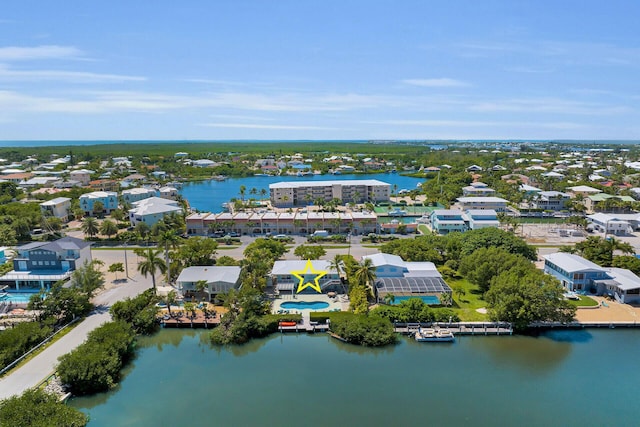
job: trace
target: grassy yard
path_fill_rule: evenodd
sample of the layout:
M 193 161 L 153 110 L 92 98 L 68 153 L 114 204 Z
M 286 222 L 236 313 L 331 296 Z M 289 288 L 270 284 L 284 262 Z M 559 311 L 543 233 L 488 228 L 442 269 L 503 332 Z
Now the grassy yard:
M 590 296 L 579 295 L 580 300 L 569 300 L 570 303 L 575 306 L 580 307 L 588 307 L 597 306 L 599 303 L 595 300 L 589 297 Z
M 452 307 L 458 314 L 462 321 L 488 321 L 488 315 L 477 312 L 476 309 L 486 307 L 485 301 L 481 299 L 482 295 L 477 286 L 471 284 L 465 279 L 446 279 L 447 284 L 454 290 L 453 295 L 453 303 Z M 464 290 L 464 295 L 461 295 L 455 290 L 459 288 Z
M 426 235 L 431 234 L 431 230 L 425 225 L 423 224 L 419 224 L 417 228 L 419 232 Z

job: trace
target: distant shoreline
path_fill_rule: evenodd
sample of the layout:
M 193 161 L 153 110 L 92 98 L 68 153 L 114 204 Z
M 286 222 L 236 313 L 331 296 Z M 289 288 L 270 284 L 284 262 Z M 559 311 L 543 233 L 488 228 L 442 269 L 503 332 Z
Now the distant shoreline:
M 338 143 L 353 144 L 378 144 L 382 145 L 405 144 L 435 145 L 444 144 L 518 144 L 522 143 L 537 144 L 567 144 L 590 145 L 631 145 L 640 144 L 640 140 L 584 140 L 580 139 L 572 140 L 533 140 L 525 139 L 491 140 L 484 139 L 474 140 L 465 139 L 443 140 L 433 139 L 415 140 L 323 140 L 255 140 L 251 139 L 217 140 L 208 140 L 194 139 L 192 140 L 0 140 L 0 148 L 55 147 L 109 145 L 164 144 L 285 144 L 305 143 L 315 144 L 324 142 L 334 144 Z

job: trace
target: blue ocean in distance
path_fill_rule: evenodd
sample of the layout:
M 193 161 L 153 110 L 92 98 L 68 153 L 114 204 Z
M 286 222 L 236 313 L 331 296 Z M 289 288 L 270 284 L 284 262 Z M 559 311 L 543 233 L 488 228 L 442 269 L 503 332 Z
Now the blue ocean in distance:
M 0 140 L 0 148 L 25 147 L 70 146 L 84 146 L 114 144 L 157 144 L 204 143 L 313 143 L 321 142 L 340 143 L 381 143 L 383 140 L 24 140 L 20 141 L 12 140 Z M 446 140 L 426 139 L 424 140 L 385 140 L 383 142 L 405 143 L 412 143 L 429 145 L 432 144 L 454 144 L 459 143 L 463 144 L 474 143 L 482 144 L 497 143 L 550 143 L 573 144 L 614 145 L 633 145 L 640 144 L 640 140 L 534 140 L 522 139 L 500 140 Z

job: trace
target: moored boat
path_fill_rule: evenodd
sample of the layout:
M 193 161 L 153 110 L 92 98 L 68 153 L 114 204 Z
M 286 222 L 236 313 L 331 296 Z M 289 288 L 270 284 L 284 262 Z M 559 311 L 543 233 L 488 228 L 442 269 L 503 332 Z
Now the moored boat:
M 414 339 L 419 342 L 452 342 L 456 340 L 452 332 L 448 329 L 443 329 L 419 328 L 417 332 L 414 335 Z

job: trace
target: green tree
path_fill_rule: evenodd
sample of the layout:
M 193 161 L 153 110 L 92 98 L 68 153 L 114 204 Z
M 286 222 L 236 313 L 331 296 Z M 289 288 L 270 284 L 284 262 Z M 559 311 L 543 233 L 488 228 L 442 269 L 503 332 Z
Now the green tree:
M 167 283 L 170 283 L 171 267 L 171 263 L 169 253 L 169 249 L 175 249 L 179 247 L 181 242 L 181 238 L 172 230 L 167 230 L 158 235 L 158 244 L 162 246 L 164 249 L 165 262 L 167 267 Z
M 351 287 L 349 291 L 350 306 L 350 310 L 356 314 L 366 314 L 368 311 L 368 292 L 367 288 L 361 285 L 356 285 Z
M 40 389 L 29 389 L 19 396 L 14 396 L 0 402 L 0 426 L 41 427 L 50 426 L 83 427 L 88 423 L 88 417 L 80 411 L 60 401 L 58 396 L 48 393 Z
M 116 280 L 118 280 L 117 277 L 117 273 L 120 272 L 124 272 L 124 266 L 122 262 L 118 262 L 110 265 L 108 269 L 108 272 L 113 273 L 115 273 Z
M 471 254 L 463 257 L 460 261 L 459 272 L 464 276 L 473 284 L 477 285 L 485 293 L 489 288 L 492 278 L 501 273 L 517 266 L 530 264 L 530 261 L 520 255 L 514 255 L 498 247 L 491 247 L 487 248 L 480 248 Z
M 269 258 L 274 261 L 278 259 L 288 251 L 284 243 L 276 240 L 272 239 L 257 238 L 245 248 L 244 253 L 245 258 L 256 258 L 255 255 L 256 252 L 267 251 L 262 254 L 266 253 L 270 255 Z
M 55 318 L 60 324 L 65 324 L 77 317 L 83 316 L 89 313 L 93 307 L 87 295 L 78 288 L 63 287 L 63 282 L 56 282 L 50 289 L 48 293 L 43 291 L 31 297 L 28 306 L 29 310 L 40 310 L 42 318 Z
M 170 316 L 171 314 L 171 306 L 176 304 L 177 302 L 177 295 L 176 291 L 172 290 L 170 291 L 169 291 L 165 297 L 165 302 L 167 305 L 167 309 Z
M 613 260 L 611 266 L 614 267 L 627 269 L 631 271 L 637 275 L 640 275 L 640 259 L 634 256 L 627 255 L 623 256 L 617 256 L 613 257 Z
M 501 273 L 493 279 L 489 291 L 485 294 L 490 318 L 494 321 L 503 321 L 510 322 L 516 330 L 525 330 L 532 322 L 557 322 L 566 323 L 572 321 L 577 308 L 563 298 L 563 289 L 558 280 L 551 276 L 546 274 L 532 266 L 526 267 L 521 266 Z
M 530 260 L 537 260 L 537 253 L 536 249 L 530 246 L 522 239 L 510 233 L 495 227 L 489 227 L 477 230 L 471 230 L 464 233 L 460 236 L 461 250 L 461 256 L 469 255 L 481 248 L 487 248 L 494 247 L 501 248 L 512 254 L 519 254 Z
M 155 293 L 156 289 L 156 280 L 155 276 L 157 272 L 164 274 L 166 271 L 167 267 L 163 259 L 160 257 L 161 251 L 152 248 L 148 248 L 145 250 L 136 248 L 135 253 L 144 259 L 138 264 L 138 271 L 145 277 L 151 274 L 152 282 L 152 287 Z
M 365 287 L 365 289 L 370 289 L 372 295 L 375 297 L 375 290 L 376 268 L 370 258 L 364 258 L 361 262 L 357 267 L 354 273 L 353 277 L 356 284 L 360 285 Z
M 134 227 L 134 231 L 141 239 L 145 240 L 149 237 L 150 233 L 150 228 L 146 223 L 142 222 L 138 222 Z
M 96 236 L 99 232 L 99 229 L 98 224 L 95 218 L 91 217 L 87 217 L 83 219 L 82 223 L 81 228 L 85 235 L 86 235 L 92 238 Z
M 103 202 L 102 202 L 98 200 L 93 203 L 93 211 L 94 215 L 98 217 L 102 217 L 105 208 Z
M 219 266 L 236 266 L 240 265 L 240 262 L 229 256 L 225 255 L 216 258 L 216 265 Z
M 116 235 L 118 231 L 118 227 L 117 226 L 113 221 L 106 219 L 102 222 L 102 223 L 100 227 L 100 233 L 109 237 L 110 238 L 114 235 Z
M 17 238 L 15 230 L 11 226 L 7 224 L 0 224 L 0 245 L 7 246 L 15 246 L 17 243 Z
M 309 259 L 313 260 L 317 260 L 326 255 L 326 250 L 322 246 L 316 245 L 300 245 L 294 250 L 294 255 L 299 257 L 303 260 Z
M 71 287 L 79 290 L 90 299 L 92 298 L 95 292 L 103 287 L 104 283 L 104 274 L 98 270 L 95 263 L 86 261 L 83 265 L 75 270 L 72 274 L 70 280 Z
M 191 237 L 184 242 L 173 254 L 174 260 L 180 262 L 183 267 L 196 266 L 206 266 L 215 264 L 214 258 L 217 250 L 218 245 L 215 240 L 204 237 Z

